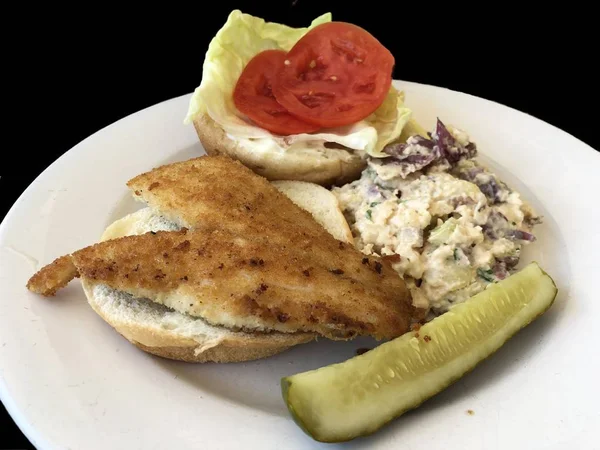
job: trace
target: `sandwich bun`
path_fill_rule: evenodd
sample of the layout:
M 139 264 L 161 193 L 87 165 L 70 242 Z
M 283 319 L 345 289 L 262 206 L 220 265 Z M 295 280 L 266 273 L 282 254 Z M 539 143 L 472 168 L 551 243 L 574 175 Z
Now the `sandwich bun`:
M 344 242 L 353 243 L 353 236 L 350 228 L 341 210 L 337 197 L 330 191 L 316 184 L 302 181 L 280 180 L 271 182 L 275 187 L 294 202 L 299 207 L 310 212 L 318 223 L 319 223 L 331 234 L 337 239 Z
M 89 304 L 100 317 L 131 343 L 145 352 L 169 359 L 198 363 L 212 362 L 221 363 L 249 361 L 268 357 L 284 351 L 296 345 L 308 342 L 315 339 L 315 335 L 310 333 L 247 333 L 211 325 L 200 319 L 179 313 L 146 299 L 135 299 L 127 294 L 84 279 L 82 285 Z
M 271 181 L 278 180 L 293 180 L 310 182 L 324 186 L 341 185 L 352 181 L 360 177 L 361 172 L 366 168 L 366 160 L 358 154 L 350 150 L 339 148 L 307 148 L 300 152 L 289 151 L 277 152 L 261 152 L 228 137 L 222 127 L 218 124 L 207 114 L 202 113 L 193 117 L 193 124 L 198 137 L 204 149 L 208 155 L 225 155 L 238 160 L 256 173 Z

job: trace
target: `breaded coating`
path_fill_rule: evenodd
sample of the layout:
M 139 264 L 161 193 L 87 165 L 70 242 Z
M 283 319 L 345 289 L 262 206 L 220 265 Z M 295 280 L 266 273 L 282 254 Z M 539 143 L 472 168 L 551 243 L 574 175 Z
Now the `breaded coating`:
M 51 263 L 45 266 L 28 280 L 27 287 L 32 292 L 45 296 L 54 296 L 57 291 L 65 286 L 73 279 L 79 276 L 78 272 L 72 261 L 70 256 L 66 255 L 56 259 Z
M 225 229 L 235 233 L 257 233 L 264 234 L 275 233 L 280 237 L 292 238 L 296 234 L 301 232 L 313 237 L 329 236 L 330 234 L 323 226 L 316 222 L 310 213 L 294 204 L 289 198 L 264 178 L 257 175 L 238 161 L 225 156 L 205 156 L 159 167 L 131 179 L 127 184 L 137 199 L 145 202 L 160 215 L 186 228 Z
M 232 233 L 222 230 L 184 230 L 177 232 L 160 232 L 126 237 L 100 243 L 73 253 L 73 260 L 82 278 L 161 303 L 177 311 L 202 318 L 211 324 L 249 331 L 277 330 L 283 332 L 315 332 L 331 339 L 346 339 L 358 335 L 369 335 L 379 339 L 391 338 L 401 335 L 409 329 L 412 311 L 409 293 L 403 281 L 387 262 L 367 257 L 351 246 L 331 238 L 320 240 L 310 239 L 299 231 L 291 241 L 272 234 Z

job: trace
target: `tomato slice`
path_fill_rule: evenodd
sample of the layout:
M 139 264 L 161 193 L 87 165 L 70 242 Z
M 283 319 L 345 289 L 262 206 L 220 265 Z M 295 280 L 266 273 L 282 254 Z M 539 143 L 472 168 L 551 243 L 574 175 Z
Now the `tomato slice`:
M 276 134 L 285 135 L 316 131 L 320 128 L 318 125 L 307 123 L 290 114 L 283 106 L 278 103 L 272 92 L 272 85 L 276 76 L 283 69 L 286 53 L 281 50 L 265 50 L 251 59 L 244 69 L 237 82 L 233 94 L 234 103 L 239 111 L 244 114 L 259 126 Z
M 395 60 L 391 52 L 367 31 L 355 25 L 343 22 L 328 22 L 312 29 L 299 40 L 288 53 L 282 70 L 273 86 L 273 92 L 277 101 L 291 113 L 302 120 L 324 127 L 331 127 L 347 125 L 362 120 L 372 113 L 380 106 L 390 89 Z

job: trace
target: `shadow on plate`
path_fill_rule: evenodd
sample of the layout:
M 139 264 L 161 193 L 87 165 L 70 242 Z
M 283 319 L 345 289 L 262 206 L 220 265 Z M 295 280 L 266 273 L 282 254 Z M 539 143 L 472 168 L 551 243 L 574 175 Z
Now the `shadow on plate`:
M 283 416 L 287 414 L 287 409 L 281 398 L 280 383 L 281 378 L 298 372 L 310 370 L 349 359 L 356 354 L 357 349 L 366 348 L 370 349 L 379 344 L 371 338 L 360 338 L 350 342 L 337 342 L 324 339 L 294 347 L 273 357 L 255 361 L 223 364 L 210 363 L 202 364 L 191 364 L 155 357 L 156 363 L 177 376 L 178 380 L 188 383 L 195 388 L 218 396 L 226 401 L 254 409 L 258 409 L 267 414 Z

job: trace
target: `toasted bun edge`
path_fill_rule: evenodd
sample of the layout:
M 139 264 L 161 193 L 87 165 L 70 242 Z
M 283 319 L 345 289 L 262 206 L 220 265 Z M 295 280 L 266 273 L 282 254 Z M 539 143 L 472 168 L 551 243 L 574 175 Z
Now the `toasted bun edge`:
M 99 305 L 93 293 L 93 282 L 82 278 L 82 286 L 88 302 L 94 311 L 109 325 L 122 336 L 135 346 L 148 353 L 169 359 L 197 363 L 213 362 L 218 363 L 241 362 L 265 358 L 282 352 L 294 346 L 314 340 L 316 335 L 308 333 L 238 333 L 232 334 L 224 330 L 224 337 L 215 341 L 205 342 L 180 335 L 172 330 L 161 329 L 139 322 L 128 323 L 113 316 Z

